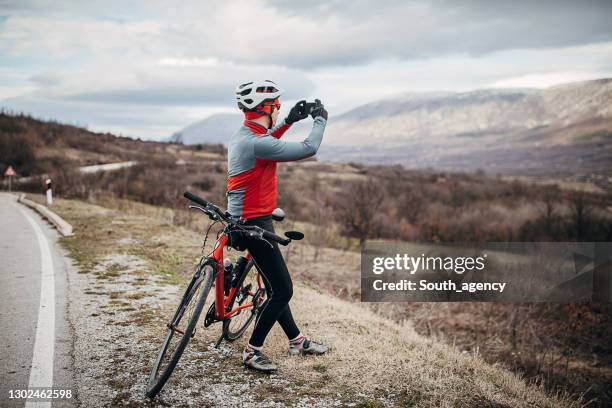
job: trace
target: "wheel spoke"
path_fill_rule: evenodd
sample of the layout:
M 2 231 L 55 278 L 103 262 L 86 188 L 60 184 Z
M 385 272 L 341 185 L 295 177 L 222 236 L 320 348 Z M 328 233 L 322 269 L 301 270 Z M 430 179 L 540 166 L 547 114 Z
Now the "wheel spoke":
M 245 308 L 238 311 L 224 322 L 224 327 L 225 333 L 228 339 L 233 340 L 241 336 L 251 322 L 259 306 L 265 297 L 265 292 L 258 284 L 258 271 L 251 263 L 247 267 L 246 275 L 234 295 L 234 299 L 230 304 L 230 310 L 245 304 L 253 303 L 252 307 Z M 248 310 L 252 313 L 241 313 Z

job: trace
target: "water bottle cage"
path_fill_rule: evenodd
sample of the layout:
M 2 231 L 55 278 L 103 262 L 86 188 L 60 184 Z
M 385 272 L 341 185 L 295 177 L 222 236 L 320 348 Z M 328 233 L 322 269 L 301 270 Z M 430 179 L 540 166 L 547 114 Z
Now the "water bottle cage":
M 225 273 L 224 278 L 224 290 L 225 296 L 227 296 L 231 287 L 231 285 L 233 278 L 233 271 L 229 271 L 229 273 L 227 272 Z

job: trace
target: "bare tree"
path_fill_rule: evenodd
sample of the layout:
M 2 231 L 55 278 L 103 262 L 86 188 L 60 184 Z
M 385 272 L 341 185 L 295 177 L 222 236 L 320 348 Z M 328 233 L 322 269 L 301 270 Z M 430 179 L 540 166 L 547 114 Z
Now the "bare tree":
M 572 222 L 571 224 L 576 241 L 581 241 L 585 236 L 590 224 L 592 208 L 586 200 L 585 193 L 581 191 L 572 195 L 571 200 L 571 216 Z
M 345 235 L 355 237 L 359 239 L 360 247 L 363 251 L 367 239 L 379 233 L 381 226 L 381 218 L 376 216 L 381 208 L 386 195 L 384 187 L 372 177 L 367 180 L 353 183 L 347 190 L 347 195 L 343 197 L 339 207 L 338 215 L 339 221 L 343 228 Z
M 325 244 L 329 236 L 331 222 L 333 214 L 333 211 L 330 205 L 326 202 L 325 198 L 321 192 L 318 189 L 314 197 L 315 204 L 311 219 L 315 226 L 312 236 L 313 240 L 312 243 L 314 247 L 313 261 L 317 261 L 321 249 Z
M 554 236 L 558 232 L 558 228 L 560 221 L 560 217 L 558 213 L 557 206 L 560 198 L 559 196 L 559 192 L 556 188 L 550 187 L 546 187 L 543 196 L 542 208 L 541 208 L 544 232 L 549 236 Z
M 400 215 L 412 224 L 415 224 L 418 220 L 426 205 L 426 201 L 424 197 L 422 183 L 418 182 L 413 188 L 406 187 L 400 197 L 398 204 L 398 211 Z

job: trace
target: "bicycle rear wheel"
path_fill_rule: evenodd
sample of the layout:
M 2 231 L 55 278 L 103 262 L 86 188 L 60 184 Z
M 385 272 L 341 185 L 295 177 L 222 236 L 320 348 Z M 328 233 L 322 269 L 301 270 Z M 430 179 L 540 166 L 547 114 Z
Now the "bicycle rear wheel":
M 208 264 L 201 264 L 185 291 L 181 301 L 171 320 L 167 324 L 167 333 L 156 360 L 152 368 L 149 378 L 146 393 L 147 397 L 154 398 L 163 387 L 168 380 L 176 366 L 186 346 L 195 333 L 196 325 L 211 289 L 214 279 L 214 268 Z
M 232 316 L 223 321 L 223 334 L 225 339 L 229 341 L 233 341 L 241 337 L 252 322 L 265 301 L 265 291 L 263 287 L 259 289 L 258 280 L 258 271 L 251 258 L 247 264 L 237 285 L 237 289 L 234 293 L 229 305 L 228 310 L 232 309 L 248 303 L 253 303 L 252 307 L 241 309 Z

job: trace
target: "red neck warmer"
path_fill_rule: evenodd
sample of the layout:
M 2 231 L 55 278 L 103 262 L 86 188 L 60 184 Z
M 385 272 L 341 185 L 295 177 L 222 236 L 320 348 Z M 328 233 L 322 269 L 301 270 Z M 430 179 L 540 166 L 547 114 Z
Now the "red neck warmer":
M 256 134 L 263 134 L 267 133 L 268 129 L 267 129 L 262 125 L 258 123 L 251 121 L 247 119 L 247 120 L 244 121 L 244 125 L 248 127 L 252 131 Z

